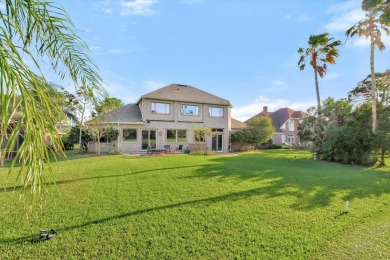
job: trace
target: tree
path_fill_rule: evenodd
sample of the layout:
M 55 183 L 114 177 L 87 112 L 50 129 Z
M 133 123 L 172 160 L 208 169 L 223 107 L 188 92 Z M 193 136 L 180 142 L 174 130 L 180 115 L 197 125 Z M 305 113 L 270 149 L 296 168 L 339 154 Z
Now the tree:
M 5 146 L 5 152 L 0 156 L 7 157 L 7 150 L 12 147 L 19 133 L 24 132 L 23 141 L 11 165 L 11 172 L 16 161 L 20 160 L 22 165 L 19 171 L 18 177 L 22 184 L 24 192 L 28 190 L 34 195 L 40 194 L 43 187 L 44 172 L 52 170 L 46 162 L 50 162 L 53 155 L 62 150 L 62 145 L 55 126 L 59 115 L 63 115 L 62 106 L 52 99 L 53 87 L 45 80 L 42 64 L 48 64 L 48 69 L 57 74 L 63 79 L 70 78 L 76 87 L 85 86 L 93 95 L 95 102 L 106 95 L 97 68 L 87 54 L 89 48 L 75 33 L 75 28 L 65 10 L 58 4 L 42 0 L 4 0 L 5 8 L 0 10 L 1 25 L 0 42 L 0 105 L 1 121 L 0 129 L 2 136 L 12 123 L 13 127 Z M 16 119 L 14 111 L 20 111 L 20 117 Z M 52 149 L 48 149 L 46 143 L 50 139 Z M 33 66 L 27 66 L 26 59 L 32 61 Z
M 211 134 L 212 133 L 212 129 L 208 127 L 200 127 L 194 126 L 193 125 L 192 130 L 194 134 L 195 141 L 199 142 L 197 143 L 202 143 L 206 142 L 206 136 Z
M 361 7 L 365 14 L 366 18 L 358 22 L 346 31 L 347 37 L 352 37 L 356 35 L 360 36 L 364 35 L 365 37 L 370 39 L 370 60 L 371 82 L 371 92 L 372 114 L 372 133 L 376 135 L 377 127 L 377 111 L 376 100 L 377 98 L 376 79 L 374 63 L 374 51 L 376 46 L 381 51 L 385 50 L 385 46 L 382 40 L 382 30 L 388 35 L 390 34 L 390 0 L 363 0 Z
M 304 70 L 307 60 L 310 60 L 310 64 L 314 71 L 315 84 L 317 100 L 317 104 L 318 114 L 321 115 L 321 104 L 320 93 L 318 83 L 318 74 L 322 79 L 326 73 L 327 69 L 327 63 L 331 64 L 335 64 L 335 57 L 339 56 L 338 46 L 342 45 L 341 41 L 331 41 L 335 38 L 329 38 L 329 33 L 325 33 L 317 35 L 310 35 L 308 43 L 309 47 L 305 49 L 299 47 L 298 52 L 301 56 L 299 60 L 298 65 L 301 71 Z
M 375 73 L 376 87 L 376 94 L 377 98 L 376 102 L 380 105 L 388 106 L 390 103 L 390 70 L 385 71 L 387 72 L 381 73 Z M 371 101 L 372 86 L 371 73 L 363 80 L 359 82 L 355 88 L 348 92 L 348 98 L 356 102 L 366 102 Z
M 95 107 L 95 111 L 92 114 L 93 118 L 95 116 L 106 116 L 111 112 L 122 107 L 124 105 L 122 101 L 120 99 L 112 97 L 108 97 L 98 103 Z
M 370 103 L 365 103 L 355 108 L 349 99 L 342 99 L 336 100 L 332 98 L 327 98 L 322 105 L 322 111 L 323 113 L 321 117 L 316 117 L 314 112 L 311 116 L 304 118 L 300 128 L 300 134 L 302 138 L 306 137 L 310 137 L 313 142 L 312 152 L 320 159 L 350 164 L 354 164 L 373 165 L 377 160 L 375 143 L 375 139 L 370 130 L 370 123 L 368 119 L 370 116 Z
M 260 144 L 263 143 L 267 142 L 272 136 L 275 130 L 272 124 L 272 119 L 269 117 L 255 117 L 250 119 L 247 123 L 249 130 L 250 134 L 246 136 L 250 137 L 251 141 L 250 143 L 255 147 Z

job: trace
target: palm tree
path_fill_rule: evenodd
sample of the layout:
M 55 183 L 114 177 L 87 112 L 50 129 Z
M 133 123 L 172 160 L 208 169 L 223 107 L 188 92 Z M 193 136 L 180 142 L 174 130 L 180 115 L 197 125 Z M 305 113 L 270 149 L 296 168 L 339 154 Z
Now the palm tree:
M 29 190 L 34 195 L 41 193 L 44 181 L 44 174 L 52 169 L 44 162 L 50 162 L 51 158 L 63 148 L 55 126 L 59 115 L 63 114 L 62 106 L 51 97 L 55 90 L 47 81 L 41 68 L 41 64 L 50 64 L 50 70 L 64 78 L 68 77 L 72 79 L 76 87 L 81 85 L 86 86 L 94 95 L 96 101 L 102 97 L 106 96 L 97 68 L 87 54 L 88 48 L 84 42 L 76 35 L 74 26 L 62 6 L 45 0 L 3 0 L 4 8 L 0 9 L 0 51 L 0 111 L 1 115 L 0 126 L 0 135 L 4 134 L 8 128 L 13 115 L 8 112 L 17 107 L 21 114 L 13 124 L 12 131 L 7 140 L 4 151 L 1 155 L 3 159 L 12 147 L 19 133 L 23 132 L 24 140 L 14 158 L 10 171 L 17 160 L 21 160 L 22 166 L 19 171 L 18 177 L 25 191 Z M 47 149 L 46 143 L 49 138 L 53 149 Z M 32 61 L 33 66 L 26 65 L 25 59 Z
M 362 5 L 362 9 L 365 13 L 366 18 L 357 22 L 357 23 L 346 31 L 347 37 L 352 37 L 357 34 L 359 37 L 363 35 L 367 38 L 370 38 L 370 60 L 371 82 L 371 92 L 372 114 L 372 133 L 376 135 L 377 125 L 377 110 L 376 101 L 377 97 L 376 81 L 374 63 L 374 53 L 375 45 L 381 51 L 385 49 L 385 45 L 382 41 L 382 30 L 388 35 L 390 34 L 390 0 L 363 0 Z
M 335 38 L 329 38 L 329 33 L 325 33 L 317 35 L 310 35 L 308 43 L 309 47 L 305 49 L 299 47 L 298 52 L 301 56 L 299 60 L 298 65 L 301 71 L 304 70 L 307 60 L 310 60 L 310 64 L 314 71 L 315 83 L 317 100 L 317 104 L 318 114 L 321 115 L 321 102 L 319 89 L 318 82 L 318 74 L 322 79 L 326 73 L 327 69 L 327 63 L 331 64 L 335 64 L 335 57 L 339 57 L 339 52 L 337 47 L 341 45 L 341 41 L 331 41 Z

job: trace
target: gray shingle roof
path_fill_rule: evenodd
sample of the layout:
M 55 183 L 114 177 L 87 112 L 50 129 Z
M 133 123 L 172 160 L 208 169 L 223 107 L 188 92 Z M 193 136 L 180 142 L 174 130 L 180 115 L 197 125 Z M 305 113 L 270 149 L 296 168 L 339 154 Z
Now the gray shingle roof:
M 141 123 L 142 121 L 142 117 L 141 112 L 137 104 L 129 104 L 111 112 L 109 116 L 101 121 L 101 122 L 106 123 Z
M 188 85 L 171 84 L 169 85 L 154 91 L 141 96 L 141 98 L 138 102 L 143 98 L 162 100 L 177 101 L 181 102 L 204 103 L 218 105 L 225 105 L 232 106 L 228 100 L 221 98 L 209 93 Z

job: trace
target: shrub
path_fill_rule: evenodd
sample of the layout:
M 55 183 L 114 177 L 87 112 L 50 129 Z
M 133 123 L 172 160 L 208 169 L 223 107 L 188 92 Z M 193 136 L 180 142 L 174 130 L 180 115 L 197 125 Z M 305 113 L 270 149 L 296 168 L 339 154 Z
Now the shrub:
M 215 155 L 215 151 L 211 150 L 212 151 L 208 150 L 204 151 L 200 150 L 201 151 L 192 151 L 188 154 L 193 155 Z

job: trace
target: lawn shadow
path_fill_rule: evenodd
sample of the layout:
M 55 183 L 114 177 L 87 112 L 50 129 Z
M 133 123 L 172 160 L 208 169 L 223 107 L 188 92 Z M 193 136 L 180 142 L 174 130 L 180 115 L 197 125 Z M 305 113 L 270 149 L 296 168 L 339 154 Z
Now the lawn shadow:
M 67 184 L 71 183 L 75 183 L 84 181 L 101 179 L 112 178 L 125 177 L 144 173 L 148 173 L 156 171 L 161 171 L 177 169 L 184 169 L 188 168 L 201 167 L 205 165 L 190 165 L 188 166 L 166 167 L 167 168 L 146 169 L 148 170 L 137 171 L 121 174 L 102 175 L 98 176 L 85 177 L 81 178 L 64 180 L 48 182 L 46 182 L 43 184 L 47 186 L 58 185 Z M 20 185 L 16 186 L 7 186 L 3 187 L 0 191 L 0 193 L 16 191 L 20 190 L 24 187 Z
M 356 198 L 362 198 L 374 196 L 378 197 L 384 194 L 390 194 L 390 174 L 357 166 L 344 165 L 322 161 L 313 160 L 305 156 L 294 155 L 289 157 L 278 154 L 261 154 L 245 153 L 235 157 L 215 157 L 214 164 L 204 165 L 202 168 L 196 169 L 195 174 L 183 178 L 187 178 L 216 179 L 221 182 L 231 182 L 235 183 L 244 182 L 252 182 L 256 185 L 261 185 L 257 193 L 269 198 L 281 196 L 292 196 L 296 198 L 296 202 L 290 207 L 299 210 L 308 210 L 330 205 L 331 200 L 337 195 L 342 194 L 341 201 L 350 201 Z
M 58 228 L 56 230 L 59 235 L 64 231 L 68 231 L 76 229 L 84 228 L 93 225 L 100 224 L 117 219 L 122 219 L 128 217 L 139 215 L 151 212 L 164 210 L 169 209 L 177 208 L 183 206 L 203 204 L 208 205 L 216 203 L 223 201 L 235 201 L 245 199 L 249 197 L 255 196 L 260 194 L 262 190 L 255 188 L 257 189 L 253 189 L 237 192 L 235 192 L 219 196 L 209 198 L 180 202 L 172 204 L 166 205 L 143 209 L 137 210 L 122 214 L 120 214 L 83 223 L 66 227 Z M 16 244 L 29 243 L 34 244 L 42 241 L 38 237 L 38 232 L 37 235 L 33 234 L 21 237 L 5 239 L 0 239 L 0 244 Z

